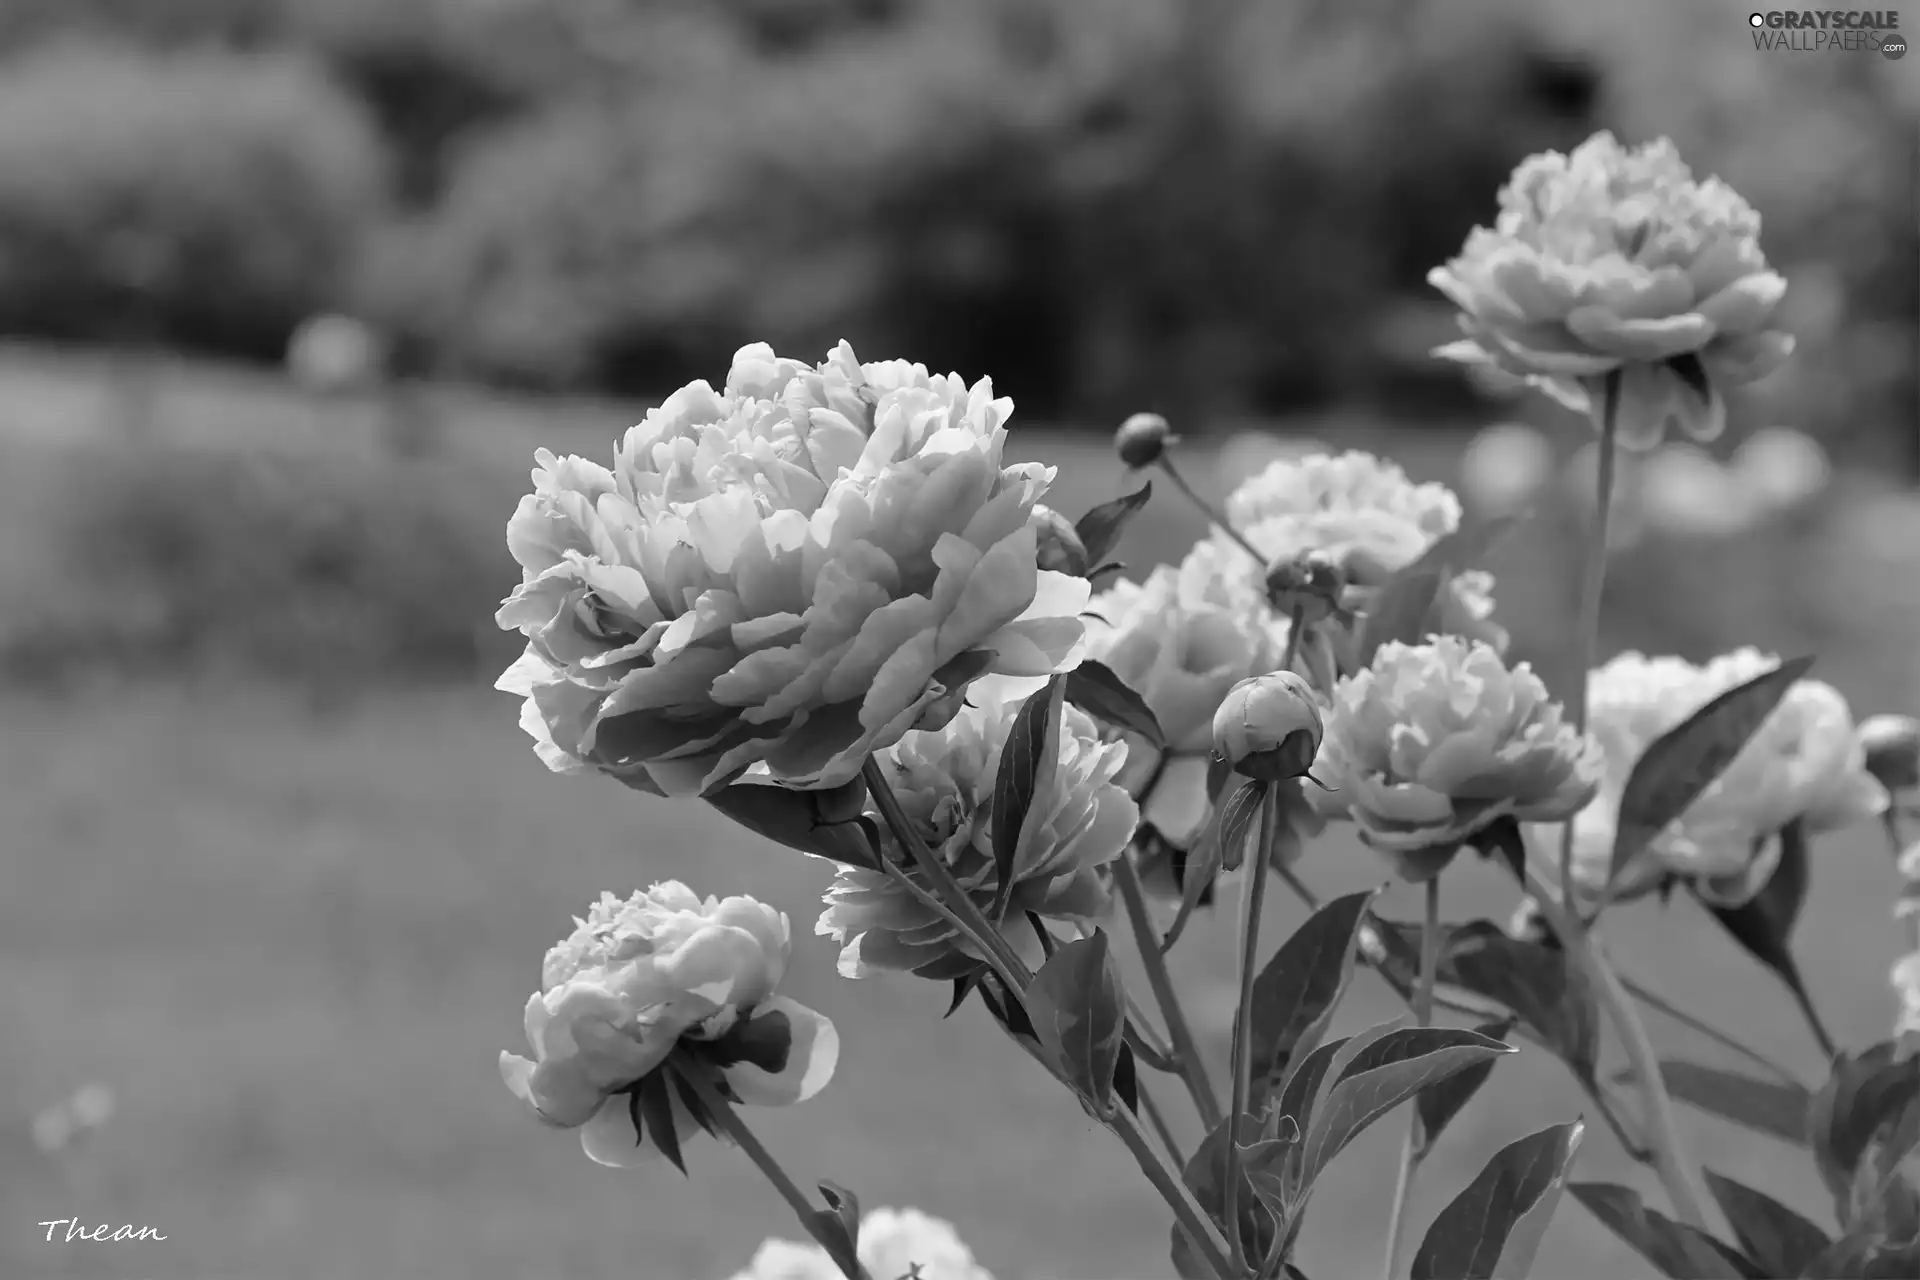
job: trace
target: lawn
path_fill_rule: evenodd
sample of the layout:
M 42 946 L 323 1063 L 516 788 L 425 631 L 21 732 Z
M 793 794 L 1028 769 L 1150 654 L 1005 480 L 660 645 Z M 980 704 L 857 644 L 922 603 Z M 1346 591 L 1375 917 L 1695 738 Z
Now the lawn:
M 807 1105 L 750 1118 L 795 1173 L 845 1182 L 869 1204 L 917 1204 L 953 1221 L 1000 1280 L 1145 1280 L 1166 1275 L 1166 1216 L 1124 1153 L 973 1006 L 943 1022 L 946 989 L 904 979 L 840 980 L 831 945 L 810 932 L 827 866 L 761 843 L 694 805 L 641 798 L 605 780 L 552 777 L 526 748 L 511 700 L 480 688 L 373 690 L 321 716 L 291 690 L 210 678 L 189 684 L 103 687 L 57 700 L 20 691 L 0 697 L 0 1027 L 0 1274 L 11 1280 L 507 1280 L 725 1280 L 766 1234 L 795 1234 L 782 1203 L 741 1158 L 706 1145 L 692 1153 L 692 1174 L 605 1171 L 521 1112 L 495 1074 L 497 1052 L 520 1045 L 519 1017 L 545 949 L 595 894 L 678 876 L 705 893 L 754 892 L 794 917 L 793 994 L 835 1018 L 845 1046 L 836 1081 Z M 1799 947 L 1810 985 L 1843 1042 L 1881 1038 L 1893 1013 L 1884 975 L 1901 942 L 1887 909 L 1895 879 L 1874 830 L 1823 843 Z M 1633 907 L 1609 918 L 1608 941 L 1626 969 L 1813 1076 L 1818 1057 L 1783 997 L 1696 909 Z M 1583 1099 L 1553 1063 L 1530 1051 L 1500 1065 L 1492 1086 L 1449 1132 L 1413 1197 L 1422 1224 L 1500 1144 L 1581 1110 Z M 1375 1273 L 1400 1125 L 1390 1121 L 1344 1154 L 1314 1205 L 1299 1262 L 1317 1280 Z M 1689 1114 L 1689 1134 L 1708 1163 L 1808 1210 L 1825 1201 L 1805 1156 Z M 80 1164 L 62 1168 L 32 1148 L 25 1126 L 35 1110 L 91 1079 L 113 1086 L 120 1109 Z M 1231 997 L 1230 925 L 1205 918 L 1175 956 L 1203 1034 L 1219 1061 Z M 1561 1280 L 1646 1274 L 1646 1268 L 1571 1204 L 1562 1209 L 1536 1274 Z M 1565 597 L 1550 550 L 1523 539 L 1503 590 L 1538 649 Z M 1064 464 L 1062 508 L 1074 514 L 1122 482 L 1105 451 L 1028 433 L 1015 441 Z M 1340 836 L 1313 849 L 1303 873 L 1326 893 L 1368 886 L 1384 876 L 1373 857 Z M 301 408 L 265 392 L 258 401 L 207 396 L 221 414 L 169 413 L 163 427 L 232 433 L 270 407 L 301 433 Z M 166 1242 L 46 1244 L 38 1221 L 68 1217 L 155 1227 Z M 1159 497 L 1127 550 L 1142 564 L 1175 552 L 1197 523 Z M 1446 914 L 1506 916 L 1513 892 L 1478 866 L 1448 882 Z M 1596 1124 L 1583 1150 L 1579 1176 L 1651 1187 Z M 469 446 L 522 468 L 533 441 L 497 408 Z M 1342 1015 L 1343 1030 L 1399 1013 L 1386 988 L 1363 975 Z M 1393 436 L 1416 472 L 1440 475 L 1457 436 Z M 559 410 L 569 442 L 608 434 L 616 412 Z M 1276 943 L 1301 917 L 1283 894 L 1265 932 Z M 1687 1048 L 1686 1032 L 1656 1025 L 1662 1045 Z M 1340 428 L 1321 437 L 1374 444 L 1364 430 Z M 1387 909 L 1410 913 L 1406 891 L 1393 890 Z M 0 432 L 29 437 L 16 413 Z

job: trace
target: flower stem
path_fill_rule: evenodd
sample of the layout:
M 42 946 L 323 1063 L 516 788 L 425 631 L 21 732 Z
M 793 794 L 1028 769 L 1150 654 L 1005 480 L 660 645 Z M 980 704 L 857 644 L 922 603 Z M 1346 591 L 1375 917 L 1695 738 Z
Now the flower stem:
M 1156 1135 L 1165 1149 L 1168 1158 L 1176 1168 L 1184 1163 L 1181 1150 L 1163 1111 L 1149 1089 L 1145 1080 L 1137 1081 L 1137 1093 L 1141 1110 L 1146 1116 Z
M 1172 1169 L 1154 1150 L 1135 1116 L 1124 1104 L 1113 1106 L 1109 1123 L 1134 1155 L 1144 1173 L 1173 1210 L 1179 1226 L 1209 1268 L 1221 1280 L 1236 1280 L 1246 1269 L 1232 1260 L 1225 1240 Z
M 1420 1026 L 1432 1026 L 1441 934 L 1439 919 L 1439 881 L 1436 875 L 1426 882 L 1417 984 L 1412 1002 L 1415 1021 Z M 1411 1110 L 1395 1184 L 1382 1280 L 1394 1280 L 1410 1186 L 1415 1168 L 1424 1155 L 1425 1137 L 1418 1107 Z
M 905 847 L 953 923 L 991 965 L 1015 995 L 1023 994 L 1032 978 L 1025 965 L 953 875 L 950 869 L 931 851 L 907 818 L 876 757 L 869 756 L 862 769 L 877 808 L 900 844 Z
M 1617 368 L 1604 376 L 1597 413 L 1598 447 L 1595 515 L 1587 534 L 1575 644 L 1576 670 L 1566 703 L 1574 733 L 1584 733 L 1587 723 L 1588 691 L 1597 643 L 1604 584 L 1615 474 L 1617 425 L 1622 373 Z M 1563 826 L 1559 861 L 1560 881 L 1572 901 L 1575 820 L 1571 816 Z M 1576 910 L 1567 912 L 1569 927 L 1582 933 Z
M 1221 1122 L 1220 1107 L 1175 988 L 1145 903 L 1143 890 L 1128 852 L 1112 862 L 1114 876 L 1141 954 L 1151 990 L 1165 1020 L 1173 1056 L 1202 1125 L 1210 1134 Z
M 1643 1126 L 1653 1168 L 1661 1179 L 1680 1221 L 1705 1231 L 1711 1230 L 1682 1151 L 1673 1108 L 1650 1040 L 1630 998 L 1607 960 L 1598 940 L 1571 921 L 1571 912 L 1529 873 L 1526 886 L 1561 941 L 1569 958 L 1583 967 L 1620 1035 L 1643 1103 Z
M 1229 1241 L 1236 1266 L 1245 1264 L 1238 1223 L 1238 1191 L 1241 1178 L 1237 1120 L 1247 1113 L 1251 1085 L 1253 1004 L 1258 955 L 1258 933 L 1269 864 L 1273 859 L 1282 820 L 1277 787 L 1262 783 L 1262 838 L 1258 859 L 1248 867 L 1241 922 L 1241 958 L 1239 998 L 1232 1033 L 1232 1078 L 1231 1105 L 1226 1124 L 1226 1172 L 1223 1185 L 1224 1218 L 1230 1227 Z
M 744 1151 L 793 1210 L 807 1234 L 825 1246 L 817 1222 L 818 1209 L 752 1132 L 702 1069 L 688 1069 L 670 1061 L 667 1068 L 691 1089 L 705 1108 L 736 1145 Z M 864 1267 L 857 1264 L 849 1271 L 835 1260 L 848 1280 L 871 1280 Z
M 1175 467 L 1170 456 L 1163 452 L 1157 463 L 1181 493 L 1185 496 L 1215 525 L 1223 530 L 1264 569 L 1268 558 L 1227 522 L 1225 516 L 1194 490 Z
M 1288 635 L 1279 671 L 1291 671 L 1297 658 L 1302 636 L 1304 620 L 1304 607 L 1297 607 L 1291 610 Z

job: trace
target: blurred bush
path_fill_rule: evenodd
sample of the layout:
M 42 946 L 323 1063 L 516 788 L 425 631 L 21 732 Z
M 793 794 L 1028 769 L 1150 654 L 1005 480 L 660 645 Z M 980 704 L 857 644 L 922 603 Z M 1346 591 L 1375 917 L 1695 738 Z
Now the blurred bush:
M 380 214 L 384 176 L 380 138 L 360 105 L 314 64 L 295 55 L 252 56 L 210 51 L 156 53 L 63 41 L 38 47 L 0 67 L 0 330 L 58 340 L 163 343 L 274 358 L 302 317 L 333 302 L 367 228 Z

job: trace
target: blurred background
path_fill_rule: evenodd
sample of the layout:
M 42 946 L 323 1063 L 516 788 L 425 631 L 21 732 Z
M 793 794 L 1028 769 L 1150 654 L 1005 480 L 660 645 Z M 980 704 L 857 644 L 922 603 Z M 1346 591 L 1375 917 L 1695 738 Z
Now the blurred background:
M 1054 504 L 1073 517 L 1128 483 L 1106 440 L 1128 412 L 1163 411 L 1187 439 L 1188 473 L 1216 495 L 1272 457 L 1313 447 L 1373 449 L 1459 489 L 1472 513 L 1536 512 L 1490 563 L 1518 650 L 1564 687 L 1576 537 L 1593 462 L 1583 424 L 1538 399 L 1500 400 L 1425 354 L 1454 330 L 1424 273 L 1456 250 L 1519 158 L 1611 128 L 1632 143 L 1663 134 L 1757 205 L 1800 351 L 1781 373 L 1734 396 L 1726 439 L 1632 460 L 1624 471 L 1602 650 L 1813 652 L 1859 713 L 1920 710 L 1920 389 L 1916 389 L 1920 60 L 1759 52 L 1732 2 L 1446 0 L 5 0 L 0 5 L 0 1149 L 0 1275 L 118 1280 L 597 1277 L 723 1280 L 766 1234 L 798 1234 L 744 1160 L 699 1150 L 692 1178 L 604 1171 L 523 1114 L 495 1077 L 546 948 L 595 894 L 680 876 L 704 893 L 756 892 L 795 915 L 794 993 L 840 1023 L 842 1075 L 819 1099 L 762 1121 L 764 1138 L 798 1172 L 951 1218 L 1000 1280 L 1141 1280 L 1167 1274 L 1161 1210 L 1114 1145 L 974 1008 L 941 1022 L 945 991 L 897 980 L 842 981 L 811 925 L 826 872 L 682 806 L 544 772 L 490 681 L 518 651 L 490 614 L 518 578 L 501 533 L 538 446 L 601 458 L 652 397 L 724 370 L 746 341 L 817 359 L 834 343 L 992 379 L 1017 404 L 1014 451 L 1062 465 Z M 1811 988 L 1848 1044 L 1887 1034 L 1893 873 L 1871 828 L 1823 847 L 1800 949 Z M 1627 909 L 1614 947 L 1646 979 L 1813 1075 L 1819 1060 L 1780 992 L 1692 907 Z M 1556 1067 L 1526 1054 L 1450 1132 L 1413 1198 L 1416 1230 L 1498 1146 L 1582 1105 Z M 1319 1278 L 1374 1268 L 1398 1131 L 1384 1125 L 1344 1156 L 1307 1225 L 1301 1264 Z M 1825 1199 L 1806 1159 L 1690 1115 L 1689 1131 L 1708 1161 L 1818 1216 Z M 1556 1221 L 1539 1273 L 1571 1279 L 1641 1274 L 1641 1263 L 1569 1203 Z M 1223 1054 L 1233 960 L 1226 925 L 1189 932 L 1180 977 Z M 1164 493 L 1121 548 L 1136 572 L 1181 554 L 1203 524 Z M 1379 865 L 1335 839 L 1306 868 L 1327 892 L 1374 883 Z M 47 1243 L 41 1222 L 72 1217 L 163 1232 L 166 1241 Z M 1472 871 L 1447 913 L 1505 918 L 1512 892 Z M 1581 1175 L 1651 1187 L 1596 1130 Z M 1383 988 L 1360 979 L 1343 1024 L 1396 1013 Z

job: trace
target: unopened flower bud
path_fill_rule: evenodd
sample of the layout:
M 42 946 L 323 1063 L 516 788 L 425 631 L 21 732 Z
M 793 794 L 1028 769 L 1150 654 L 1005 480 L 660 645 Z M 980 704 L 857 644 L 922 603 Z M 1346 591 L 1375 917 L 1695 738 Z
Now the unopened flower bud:
M 1239 772 L 1258 781 L 1275 782 L 1307 775 L 1318 753 L 1324 729 L 1321 710 L 1307 681 L 1289 670 L 1241 680 L 1231 688 L 1213 718 L 1214 752 Z
M 1311 550 L 1297 556 L 1275 561 L 1266 569 L 1265 584 L 1269 603 L 1278 614 L 1290 617 L 1297 615 L 1302 626 L 1312 626 L 1327 619 L 1340 610 L 1347 585 L 1346 574 L 1337 561 L 1323 551 Z
M 1883 714 L 1870 717 L 1861 723 L 1857 732 L 1858 739 L 1865 752 L 1867 770 L 1890 791 L 1900 791 L 1920 786 L 1920 721 L 1908 715 Z
M 1071 523 L 1058 512 L 1047 506 L 1036 504 L 1030 513 L 1029 524 L 1034 528 L 1037 542 L 1037 567 L 1041 570 L 1060 572 L 1078 577 L 1085 577 L 1089 567 L 1086 547 Z
M 1155 413 L 1137 413 L 1128 418 L 1117 430 L 1114 439 L 1116 451 L 1124 464 L 1135 470 L 1150 466 L 1159 460 L 1168 445 L 1175 439 L 1165 418 Z

